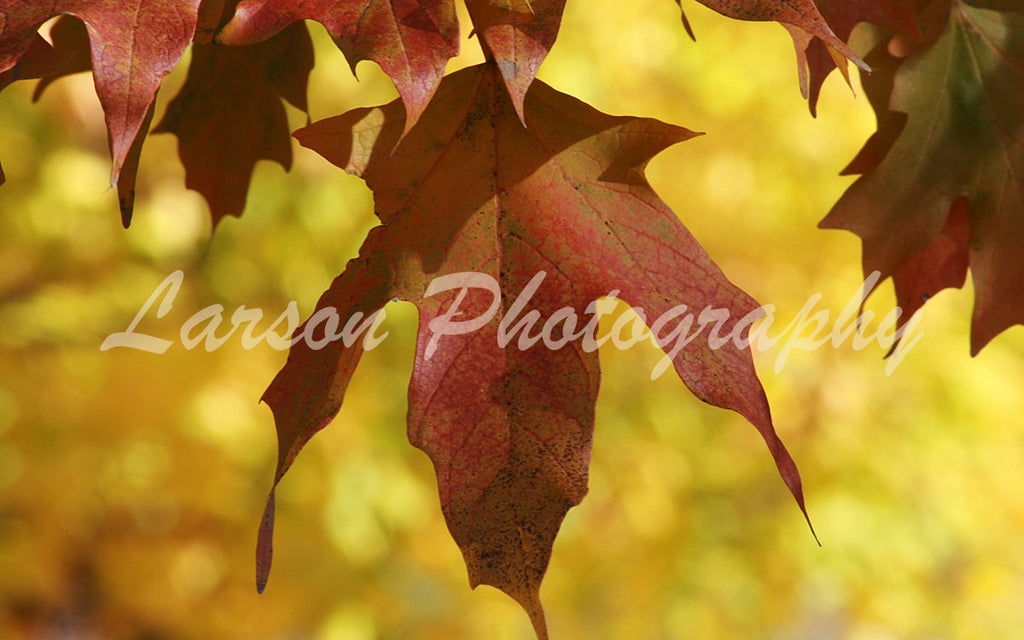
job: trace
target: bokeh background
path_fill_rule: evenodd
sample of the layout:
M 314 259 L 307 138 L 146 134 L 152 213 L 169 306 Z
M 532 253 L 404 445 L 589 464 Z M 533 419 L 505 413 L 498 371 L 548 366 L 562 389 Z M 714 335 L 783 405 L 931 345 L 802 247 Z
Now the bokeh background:
M 265 345 L 245 351 L 237 337 L 217 351 L 185 350 L 176 335 L 184 320 L 207 305 L 260 307 L 273 318 L 293 299 L 305 316 L 374 223 L 371 196 L 362 184 L 296 144 L 293 172 L 261 162 L 243 219 L 228 219 L 212 234 L 203 199 L 185 189 L 172 136 L 151 135 L 143 155 L 135 222 L 127 232 L 120 228 L 101 114 L 88 74 L 57 81 L 34 106 L 29 82 L 0 94 L 0 154 L 9 182 L 0 189 L 0 638 L 525 640 L 533 637 L 526 617 L 510 599 L 488 587 L 469 590 L 462 560 L 442 521 L 429 460 L 405 441 L 405 392 L 413 359 L 415 310 L 399 303 L 388 307 L 389 340 L 363 358 L 339 417 L 306 448 L 278 491 L 275 566 L 265 595 L 254 591 L 255 533 L 276 457 L 272 416 L 257 400 L 286 356 Z M 929 302 L 920 329 L 924 336 L 888 378 L 879 345 L 796 351 L 774 372 L 782 344 L 755 357 L 781 434 L 802 469 L 810 513 L 823 546 L 816 545 L 754 429 L 734 414 L 703 405 L 672 374 L 648 380 L 658 355 L 651 347 L 604 351 L 590 496 L 566 518 L 542 592 L 553 638 L 864 640 L 1013 638 L 1024 628 L 1024 332 L 1013 328 L 972 359 L 968 356 L 970 285 Z M 853 235 L 815 227 L 851 179 L 836 175 L 873 130 L 871 109 L 835 76 L 827 81 L 816 120 L 799 97 L 792 45 L 779 25 L 737 23 L 685 2 L 699 42 L 687 40 L 674 4 L 661 0 L 568 4 L 560 39 L 540 72 L 545 81 L 609 113 L 652 116 L 709 134 L 663 152 L 648 168 L 649 180 L 734 281 L 778 313 L 773 335 L 783 329 L 814 293 L 835 318 L 861 284 L 859 241 Z M 312 24 L 318 54 L 310 94 L 313 119 L 391 100 L 395 91 L 374 64 L 362 63 L 357 82 L 319 24 Z M 146 317 L 138 330 L 176 342 L 166 354 L 98 349 L 106 335 L 124 330 L 155 287 L 177 268 L 185 272 L 183 287 L 166 318 Z M 183 81 L 186 59 L 164 85 L 156 116 Z M 894 302 L 889 285 L 868 306 L 884 314 Z M 474 39 L 452 69 L 481 60 Z

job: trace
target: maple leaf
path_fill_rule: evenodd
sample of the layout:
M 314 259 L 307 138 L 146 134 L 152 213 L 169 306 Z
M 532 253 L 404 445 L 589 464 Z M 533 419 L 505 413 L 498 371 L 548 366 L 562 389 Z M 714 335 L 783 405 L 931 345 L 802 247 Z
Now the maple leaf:
M 292 158 L 290 131 L 282 97 L 303 111 L 307 111 L 306 88 L 309 74 L 313 66 L 313 48 L 306 26 L 298 22 L 267 40 L 251 46 L 237 47 L 195 44 L 187 79 L 179 94 L 169 103 L 163 120 L 153 131 L 173 133 L 179 138 L 179 155 L 186 170 L 186 186 L 201 193 L 208 203 L 215 228 L 225 215 L 240 216 L 244 208 L 253 169 L 258 159 L 271 159 L 289 170 Z
M 540 66 L 556 40 L 566 0 L 502 0 L 498 2 L 491 0 L 467 0 L 466 4 L 476 32 L 487 56 L 495 61 L 513 101 L 517 114 L 523 119 L 523 103 L 527 90 L 534 79 Z
M 0 0 L 0 73 L 11 69 L 38 40 L 37 30 L 49 18 L 62 14 L 76 16 L 87 26 L 91 47 L 91 63 L 97 92 L 106 120 L 113 162 L 111 184 L 118 187 L 122 219 L 126 226 L 131 217 L 134 177 L 138 155 L 152 111 L 152 104 L 163 77 L 172 70 L 185 51 L 195 32 L 199 0 L 53 0 L 45 2 L 25 2 L 21 0 Z M 122 173 L 127 175 L 128 185 L 118 185 Z
M 797 53 L 801 92 L 805 98 L 809 97 L 807 62 L 804 52 L 813 40 L 820 40 L 838 64 L 844 57 L 866 71 L 871 70 L 848 45 L 833 32 L 818 9 L 813 0 L 696 0 L 702 4 L 723 15 L 736 19 L 750 21 L 773 21 L 781 23 L 792 36 Z M 683 19 L 688 33 L 693 36 L 692 31 L 683 13 Z M 677 5 L 682 9 L 682 0 L 675 0 Z
M 360 60 L 370 60 L 377 63 L 392 80 L 409 113 L 408 126 L 412 126 L 426 106 L 441 80 L 447 61 L 458 53 L 458 23 L 453 0 L 311 0 L 307 2 L 295 2 L 284 0 L 245 0 L 238 5 L 233 18 L 216 37 L 217 43 L 234 45 L 262 42 L 298 20 L 310 19 L 322 23 L 348 61 L 353 71 Z
M 644 310 L 649 323 L 683 304 L 696 315 L 708 306 L 729 311 L 721 331 L 745 333 L 738 320 L 759 307 L 730 282 L 646 182 L 642 169 L 655 152 L 699 134 L 651 119 L 608 116 L 536 80 L 525 99 L 523 128 L 497 65 L 492 62 L 448 75 L 416 126 L 407 133 L 401 103 L 352 111 L 296 131 L 298 141 L 368 182 L 382 225 L 371 230 L 358 255 L 322 296 L 311 319 L 298 329 L 287 362 L 262 397 L 274 413 L 280 445 L 275 487 L 306 442 L 335 417 L 363 350 L 362 342 L 329 339 L 347 333 L 395 298 L 414 302 L 420 313 L 416 358 L 409 390 L 408 436 L 434 463 L 445 521 L 465 557 L 472 585 L 489 584 L 502 589 L 526 609 L 540 638 L 547 636 L 538 592 L 562 518 L 585 495 L 600 371 L 596 349 L 575 319 L 594 319 L 593 302 L 610 294 Z M 681 379 L 702 401 L 737 411 L 753 423 L 764 438 L 789 489 L 804 509 L 798 470 L 774 431 L 765 394 L 756 376 L 749 350 L 730 342 L 715 348 L 698 338 L 674 350 L 667 340 L 664 347 Z M 274 499 L 272 490 L 260 530 L 257 557 L 257 584 L 262 591 L 270 568 Z M 455 291 L 436 283 L 455 284 L 481 279 L 495 286 Z M 439 327 L 455 318 L 468 330 L 441 338 Z M 539 277 L 544 278 L 526 304 L 517 297 Z M 528 345 L 548 329 L 552 343 Z M 546 327 L 522 326 L 531 316 Z
M 901 304 L 913 306 L 945 286 L 957 286 L 961 263 L 969 263 L 975 287 L 975 306 L 972 320 L 971 350 L 974 355 L 996 335 L 1013 324 L 1024 323 L 1024 298 L 1019 294 L 1024 272 L 1019 250 L 1024 242 L 1024 90 L 1024 13 L 976 7 L 961 1 L 952 1 L 941 32 L 931 45 L 900 61 L 877 45 L 874 55 L 892 69 L 891 78 L 879 81 L 872 102 L 879 114 L 880 130 L 851 167 L 864 174 L 847 190 L 820 225 L 825 228 L 846 228 L 862 237 L 864 272 L 880 271 L 884 277 L 900 273 Z M 906 295 L 918 295 L 919 301 L 907 300 Z

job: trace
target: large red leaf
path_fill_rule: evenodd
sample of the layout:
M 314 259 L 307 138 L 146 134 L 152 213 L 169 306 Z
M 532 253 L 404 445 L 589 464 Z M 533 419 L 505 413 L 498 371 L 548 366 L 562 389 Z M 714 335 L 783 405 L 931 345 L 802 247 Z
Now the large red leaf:
M 1005 328 L 1024 322 L 1024 297 L 1019 286 L 1024 279 L 1020 248 L 1024 242 L 1024 12 L 987 10 L 954 0 L 949 6 L 944 22 L 930 18 L 921 24 L 944 26 L 933 43 L 902 61 L 877 47 L 874 55 L 892 69 L 890 96 L 885 105 L 885 81 L 880 82 L 872 102 L 879 114 L 880 131 L 850 167 L 864 174 L 847 191 L 822 222 L 822 227 L 851 229 L 864 239 L 864 272 L 880 271 L 884 277 L 902 272 L 900 290 L 933 295 L 935 286 L 956 286 L 958 269 L 943 265 L 969 262 L 975 287 L 975 306 L 972 323 L 971 349 L 974 354 Z M 922 255 L 932 264 L 925 271 L 921 265 Z M 969 221 L 958 221 L 968 209 Z M 900 304 L 915 305 L 905 297 Z M 961 239 L 969 232 L 969 244 Z M 935 251 L 937 242 L 946 249 Z M 949 252 L 961 251 L 959 258 Z
M 253 169 L 259 159 L 274 160 L 289 169 L 292 157 L 290 131 L 282 98 L 306 111 L 306 86 L 309 73 L 313 66 L 313 49 L 305 24 L 294 24 L 268 40 L 251 46 L 235 47 L 195 44 L 188 77 L 180 92 L 169 104 L 163 119 L 153 132 L 172 132 L 179 138 L 179 154 L 186 170 L 186 186 L 200 192 L 208 202 L 215 227 L 225 215 L 241 216 Z
M 438 86 L 448 60 L 458 53 L 458 23 L 453 0 L 312 0 L 301 2 L 282 0 L 246 0 L 238 4 L 234 17 L 217 36 L 218 43 L 236 45 L 260 42 L 278 33 L 296 21 L 308 19 L 322 23 L 345 55 L 352 68 L 361 60 L 375 61 L 393 81 L 408 110 L 410 127 L 415 123 Z
M 123 170 L 137 164 L 137 153 L 146 134 L 145 126 L 151 116 L 151 107 L 162 78 L 175 67 L 195 33 L 199 0 L 52 0 L 26 3 L 22 0 L 0 0 L 0 73 L 14 67 L 38 37 L 37 30 L 49 18 L 62 14 L 74 15 L 86 24 L 91 44 L 91 60 L 97 93 L 105 114 L 113 162 L 111 184 L 117 186 Z M 122 217 L 126 222 L 131 216 L 132 190 L 120 187 Z
M 495 60 L 519 116 L 523 119 L 523 103 L 527 91 L 539 68 L 557 37 L 566 0 L 504 0 L 498 3 L 491 0 L 467 0 L 467 5 L 475 30 L 488 56 Z
M 757 314 L 757 303 L 731 284 L 646 182 L 642 167 L 659 150 L 696 134 L 655 120 L 605 115 L 536 81 L 525 100 L 526 129 L 520 121 L 496 65 L 486 64 L 448 76 L 418 123 L 398 145 L 406 126 L 401 103 L 353 111 L 295 132 L 301 143 L 367 180 L 382 224 L 371 231 L 361 250 L 321 298 L 313 318 L 295 333 L 323 343 L 297 342 L 263 398 L 274 412 L 280 440 L 275 487 L 303 445 L 337 414 L 363 346 L 324 339 L 339 332 L 327 319 L 331 313 L 357 324 L 395 298 L 413 301 L 420 313 L 417 353 L 409 393 L 408 437 L 434 461 L 445 519 L 466 560 L 472 584 L 496 585 L 525 606 L 540 637 L 547 637 L 538 592 L 562 518 L 585 494 L 599 372 L 597 355 L 587 338 L 560 340 L 582 331 L 598 298 L 612 294 L 643 310 L 651 321 L 683 303 L 696 315 L 708 307 L 728 310 L 722 333 L 746 334 L 739 318 Z M 749 351 L 731 342 L 712 348 L 704 335 L 673 352 L 672 364 L 687 386 L 703 401 L 740 412 L 760 430 L 790 490 L 803 509 L 800 479 L 793 461 L 774 432 L 765 395 L 756 376 Z M 517 318 L 536 312 L 541 319 L 527 334 L 536 337 L 542 323 L 556 317 L 550 336 L 556 343 L 526 347 L 514 321 L 502 321 L 524 289 L 543 271 L 543 281 Z M 274 498 L 272 492 L 260 536 L 257 566 L 261 590 L 269 570 Z M 468 274 L 501 290 L 473 289 L 466 295 L 437 285 Z M 469 322 L 466 333 L 436 339 L 445 320 Z M 508 330 L 514 335 L 504 349 L 498 342 Z M 567 327 L 566 317 L 574 314 L 581 322 Z M 661 336 L 678 323 L 661 324 Z

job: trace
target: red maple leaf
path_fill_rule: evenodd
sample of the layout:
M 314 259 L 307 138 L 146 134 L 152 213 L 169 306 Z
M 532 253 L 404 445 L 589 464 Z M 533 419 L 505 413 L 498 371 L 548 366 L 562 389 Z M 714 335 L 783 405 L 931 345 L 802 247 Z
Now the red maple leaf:
M 922 19 L 926 42 L 937 26 L 935 41 L 905 58 L 895 58 L 890 52 L 892 45 L 882 38 L 869 58 L 885 71 L 870 87 L 869 96 L 879 116 L 879 130 L 849 169 L 864 174 L 844 193 L 820 226 L 852 230 L 864 240 L 864 272 L 880 271 L 883 277 L 896 274 L 901 307 L 915 308 L 939 289 L 963 284 L 961 264 L 969 263 L 975 287 L 975 304 L 971 334 L 971 350 L 974 355 L 996 335 L 1013 324 L 1024 323 L 1024 299 L 1020 295 L 1020 284 L 1024 279 L 1024 263 L 1020 259 L 1020 248 L 1024 243 L 1024 90 L 1024 39 L 1014 35 L 1024 33 L 1024 13 L 980 8 L 958 1 L 933 4 L 925 10 L 949 7 L 944 20 Z
M 111 184 L 119 188 L 122 219 L 126 226 L 131 216 L 135 172 L 141 147 L 152 112 L 152 106 L 162 78 L 175 67 L 195 33 L 199 0 L 53 0 L 42 2 L 25 2 L 21 0 L 0 0 L 0 74 L 14 67 L 39 38 L 37 30 L 46 20 L 63 13 L 82 19 L 87 27 L 91 46 L 91 62 L 97 93 L 105 115 L 113 161 Z M 118 184 L 123 173 L 130 184 Z
M 527 610 L 540 637 L 547 637 L 538 591 L 562 517 L 585 495 L 599 373 L 598 356 L 583 330 L 597 299 L 610 294 L 644 310 L 649 323 L 684 305 L 695 316 L 708 307 L 726 311 L 721 333 L 745 334 L 740 318 L 756 316 L 757 304 L 728 280 L 646 182 L 642 167 L 659 150 L 697 134 L 650 119 L 607 116 L 537 81 L 526 98 L 524 129 L 496 64 L 489 63 L 448 76 L 420 120 L 402 140 L 406 117 L 399 101 L 321 121 L 295 133 L 300 142 L 368 182 L 382 224 L 371 231 L 358 255 L 322 296 L 311 319 L 299 329 L 288 360 L 263 397 L 274 413 L 279 439 L 278 482 L 304 444 L 335 417 L 363 349 L 361 341 L 334 341 L 395 298 L 412 301 L 420 311 L 417 353 L 409 391 L 408 438 L 434 461 L 446 521 L 466 560 L 472 585 L 491 584 L 505 591 Z M 702 401 L 735 410 L 751 421 L 764 437 L 784 479 L 803 509 L 799 472 L 773 429 L 766 399 L 747 349 L 730 341 L 713 348 L 703 336 L 675 349 L 669 340 L 663 345 L 681 379 Z M 260 535 L 257 565 L 261 590 L 269 571 L 274 499 L 272 491 Z M 493 282 L 493 286 L 464 291 L 437 287 L 439 282 Z M 543 279 L 526 307 L 516 310 L 517 299 L 540 274 Z M 452 318 L 468 323 L 463 333 L 439 337 Z M 529 345 L 552 320 L 549 343 Z M 685 329 L 684 316 L 661 326 Z M 534 327 L 519 326 L 533 316 Z

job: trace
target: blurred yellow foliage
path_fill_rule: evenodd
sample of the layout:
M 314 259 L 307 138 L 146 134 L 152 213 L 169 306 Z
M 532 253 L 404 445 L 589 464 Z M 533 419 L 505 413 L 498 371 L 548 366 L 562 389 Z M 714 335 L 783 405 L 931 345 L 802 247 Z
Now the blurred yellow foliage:
M 176 332 L 191 314 L 209 305 L 260 307 L 273 318 L 293 299 L 306 315 L 374 223 L 371 195 L 362 184 L 297 145 L 294 171 L 260 164 L 244 216 L 225 221 L 212 238 L 204 201 L 185 189 L 171 136 L 151 136 L 143 154 L 135 222 L 127 233 L 120 228 L 115 193 L 107 188 L 108 162 L 101 113 L 87 75 L 55 83 L 34 107 L 24 82 L 0 94 L 0 153 L 8 179 L 0 194 L 0 638 L 253 638 L 338 640 L 527 639 L 533 634 L 517 604 L 490 588 L 469 591 L 461 556 L 445 529 L 428 460 L 404 441 L 405 390 L 413 363 L 415 312 L 409 304 L 388 307 L 389 340 L 364 358 L 336 424 L 315 438 L 278 490 L 276 565 L 266 593 L 256 597 L 253 560 L 256 528 L 276 456 L 272 416 L 256 401 L 286 357 L 265 345 L 246 351 L 236 338 L 214 352 L 183 349 Z M 943 293 L 925 309 L 921 341 L 889 378 L 878 345 L 794 351 L 778 374 L 772 372 L 780 346 L 756 355 L 779 430 L 802 469 L 810 513 L 824 547 L 816 546 L 755 431 L 737 415 L 702 405 L 671 375 L 648 379 L 659 356 L 652 348 L 605 351 L 589 497 L 567 516 L 542 593 L 554 638 L 678 638 L 822 640 L 1011 638 L 1024 629 L 1024 482 L 1024 337 L 1018 328 L 1001 336 L 976 359 L 968 358 L 969 291 Z M 664 152 L 648 167 L 650 181 L 735 283 L 777 310 L 779 332 L 815 292 L 835 316 L 860 286 L 859 244 L 853 235 L 814 228 L 851 179 L 836 176 L 873 129 L 870 109 L 834 76 L 826 85 L 815 121 L 799 97 L 790 40 L 778 25 L 738 23 L 687 5 L 699 42 L 688 41 L 672 2 L 639 0 L 628 3 L 568 3 L 560 38 L 540 76 L 608 113 L 652 116 L 709 134 Z M 317 54 L 310 99 L 313 119 L 392 99 L 394 90 L 378 68 L 364 62 L 357 83 L 320 25 L 313 25 Z M 170 314 L 144 319 L 138 330 L 176 342 L 165 354 L 98 349 L 105 336 L 124 329 L 156 286 L 176 268 L 187 274 Z M 162 90 L 157 116 L 183 80 L 183 63 Z M 892 306 L 891 286 L 868 304 L 880 316 Z M 475 40 L 451 68 L 481 60 Z

